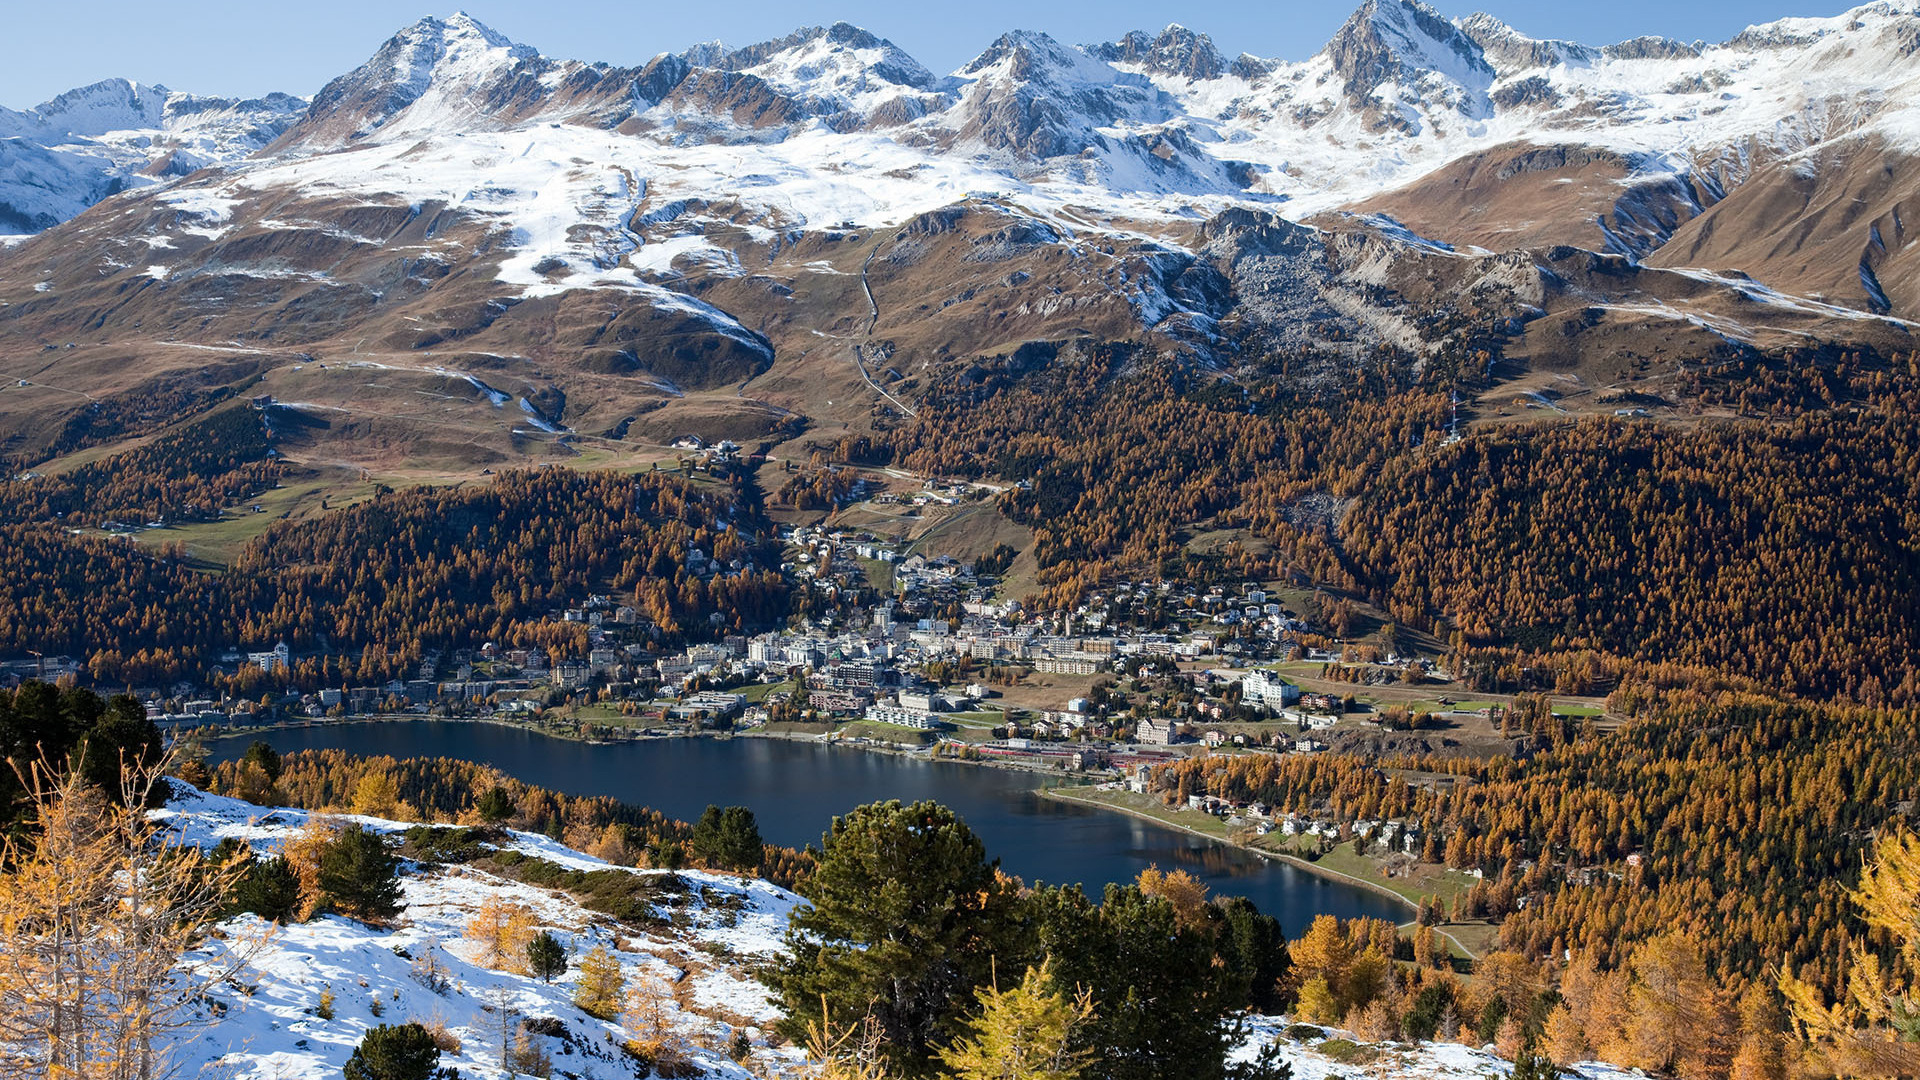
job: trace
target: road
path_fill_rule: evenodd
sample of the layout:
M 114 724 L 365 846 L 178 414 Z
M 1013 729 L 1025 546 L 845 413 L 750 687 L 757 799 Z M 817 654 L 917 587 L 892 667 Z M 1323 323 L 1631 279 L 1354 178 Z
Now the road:
M 863 345 L 856 344 L 852 347 L 855 366 L 864 382 L 885 400 L 910 418 L 918 414 L 915 409 L 883 388 L 873 379 L 864 362 Z M 868 280 L 868 267 L 877 254 L 877 245 L 863 261 L 860 274 L 860 281 L 870 309 L 869 324 L 865 332 L 870 339 L 877 324 L 878 308 Z

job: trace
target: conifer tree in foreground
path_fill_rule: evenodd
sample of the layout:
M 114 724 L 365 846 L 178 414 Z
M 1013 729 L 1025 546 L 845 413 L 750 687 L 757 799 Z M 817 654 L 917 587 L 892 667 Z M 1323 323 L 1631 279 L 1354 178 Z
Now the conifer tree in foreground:
M 887 1072 L 910 1077 L 932 1074 L 934 1050 L 956 1033 L 954 1023 L 976 989 L 989 981 L 995 952 L 1004 950 L 1012 891 L 986 857 L 983 844 L 951 810 L 931 801 L 907 805 L 894 801 L 863 806 L 833 821 L 815 870 L 801 889 L 812 905 L 795 913 L 788 936 L 789 956 L 768 979 L 784 1005 L 781 1032 L 797 1040 L 807 1038 L 805 1017 L 825 1010 L 835 1018 L 870 1016 L 878 1029 Z
M 381 1025 L 368 1031 L 343 1068 L 344 1080 L 428 1080 L 435 1075 L 441 1052 L 430 1033 L 419 1023 L 409 1023 L 398 1025 Z
M 1047 963 L 1028 969 L 1017 987 L 1003 992 L 996 987 L 975 991 L 981 1012 L 964 1023 L 966 1034 L 938 1055 L 957 1080 L 1078 1080 L 1092 1053 L 1083 1046 L 1076 1047 L 1075 1034 L 1094 1016 L 1090 990 L 1081 989 L 1071 998 L 1054 985 Z
M 403 906 L 399 879 L 399 861 L 382 836 L 355 823 L 339 830 L 319 853 L 316 883 L 326 909 L 370 923 L 381 923 L 399 913 Z
M 715 805 L 709 805 L 694 825 L 691 841 L 692 853 L 714 868 L 749 871 L 758 867 L 763 859 L 764 847 L 753 812 L 745 807 L 733 806 L 722 809 Z
M 1920 1075 L 1920 836 L 1901 830 L 1882 837 L 1851 898 L 1862 919 L 1874 930 L 1884 933 L 1895 947 L 1886 959 L 1858 940 L 1854 942 L 1840 999 L 1829 1006 L 1818 989 L 1783 971 L 1778 984 L 1787 1001 L 1795 1027 L 1812 1051 L 1838 1074 L 1864 1078 L 1899 1078 Z
M 549 931 L 542 930 L 526 943 L 526 956 L 528 973 L 547 983 L 565 973 L 570 965 L 564 945 Z
M 171 1073 L 167 1050 L 177 1032 L 200 1022 L 192 1006 L 205 988 L 229 976 L 243 963 L 251 942 L 229 938 L 216 958 L 184 959 L 219 916 L 242 865 L 239 855 L 211 862 L 148 819 L 144 809 L 161 784 L 166 761 L 143 762 L 128 760 L 111 797 L 92 786 L 85 770 L 71 767 L 61 774 L 39 766 L 24 775 L 38 829 L 31 841 L 9 840 L 0 851 L 0 914 L 0 1077 L 35 1077 L 62 1080 L 153 1080 Z

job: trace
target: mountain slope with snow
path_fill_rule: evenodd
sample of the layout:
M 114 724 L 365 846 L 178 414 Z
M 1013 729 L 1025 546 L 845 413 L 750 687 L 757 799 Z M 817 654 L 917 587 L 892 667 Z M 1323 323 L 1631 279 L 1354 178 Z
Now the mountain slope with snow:
M 0 233 L 24 234 L 50 228 L 114 193 L 242 158 L 272 143 L 307 110 L 307 101 L 283 94 L 248 100 L 206 98 L 115 78 L 72 90 L 32 109 L 17 112 L 0 106 Z
M 1221 56 L 1204 35 L 1178 27 L 1075 50 L 1039 33 L 1010 32 L 947 80 L 938 78 L 886 40 L 843 23 L 736 50 L 710 44 L 629 69 L 550 59 L 464 15 L 425 19 L 394 36 L 364 66 L 330 83 L 274 146 L 282 165 L 343 173 L 314 159 L 347 147 L 406 143 L 414 175 L 425 178 L 473 136 L 511 132 L 523 150 L 556 152 L 613 170 L 631 160 L 636 181 L 659 193 L 730 197 L 792 225 L 851 220 L 864 227 L 888 227 L 967 192 L 1045 186 L 1056 200 L 1090 203 L 1117 217 L 1167 218 L 1188 204 L 1277 203 L 1294 219 L 1382 196 L 1503 144 L 1528 143 L 1635 161 L 1634 173 L 1691 185 L 1703 209 L 1770 162 L 1839 136 L 1875 131 L 1901 154 L 1920 144 L 1920 73 L 1909 60 L 1920 28 L 1913 6 L 1881 1 L 1831 19 L 1792 19 L 1754 28 L 1721 45 L 1697 47 L 1648 40 L 1603 48 L 1533 39 L 1485 14 L 1450 21 L 1418 0 L 1368 0 L 1317 55 L 1298 63 Z M 187 111 L 129 84 L 99 84 L 25 114 L 0 114 L 0 131 L 58 151 L 48 125 L 102 139 L 105 130 L 144 131 Z M 74 196 L 35 209 L 38 226 L 98 199 L 106 186 L 75 181 Z M 398 194 L 390 176 L 371 170 L 363 194 Z M 618 136 L 602 145 L 574 146 L 576 127 Z M 22 163 L 15 170 L 44 184 L 51 165 Z M 725 161 L 725 146 L 751 147 L 747 160 Z
M 205 1064 L 236 1078 L 334 1078 L 360 1039 L 372 1026 L 416 1021 L 444 1026 L 461 1044 L 441 1060 L 471 1077 L 503 1077 L 499 1009 L 503 1000 L 524 1019 L 546 1021 L 531 1039 L 560 1069 L 578 1076 L 632 1077 L 635 1064 L 614 1043 L 643 1033 L 590 1016 L 571 1004 L 575 969 L 552 983 L 482 967 L 463 935 L 468 920 L 490 898 L 523 905 L 578 958 L 599 945 L 620 960 L 630 986 L 648 985 L 658 991 L 664 1026 L 705 1076 L 736 1079 L 781 1072 L 795 1061 L 792 1049 L 768 1047 L 761 1027 L 777 1016 L 752 973 L 755 964 L 778 952 L 796 897 L 761 880 L 700 872 L 631 871 L 636 891 L 655 900 L 656 917 L 639 926 L 590 911 L 560 891 L 521 884 L 472 867 L 414 863 L 403 876 L 406 908 L 392 927 L 374 927 L 334 915 L 272 928 L 250 915 L 231 920 L 205 948 L 213 955 L 245 957 L 239 975 L 208 992 L 204 1026 L 174 1046 L 175 1059 L 189 1075 Z M 276 851 L 309 820 L 305 811 L 266 808 L 182 788 L 181 796 L 158 814 L 190 842 L 207 848 L 227 837 L 243 840 L 264 856 Z M 533 834 L 511 833 L 496 848 L 577 870 L 610 870 L 610 865 Z M 755 1048 L 748 1066 L 734 1061 L 727 1052 L 738 1032 Z M 383 834 L 405 831 L 407 823 L 344 817 Z M 430 956 L 442 968 L 438 981 L 424 974 Z M 331 994 L 333 1017 L 321 1016 L 321 994 Z
M 402 878 L 406 908 L 389 928 L 326 915 L 300 925 L 270 926 L 251 915 L 228 920 L 189 962 L 239 970 L 206 993 L 196 1025 L 173 1040 L 171 1063 L 188 1076 L 209 1068 L 238 1080 L 333 1080 L 369 1028 L 415 1021 L 443 1029 L 460 1044 L 441 1059 L 471 1078 L 516 1076 L 502 1065 L 502 1005 L 530 1024 L 529 1042 L 551 1058 L 554 1074 L 608 1080 L 648 1075 L 618 1044 L 636 1036 L 660 1036 L 679 1048 L 698 1075 L 726 1080 L 805 1075 L 803 1054 L 794 1046 L 769 1044 L 764 1028 L 780 1015 L 755 977 L 758 968 L 781 953 L 788 921 L 801 899 L 762 880 L 696 871 L 623 870 L 532 833 L 507 832 L 493 849 L 571 869 L 631 874 L 636 892 L 653 902 L 654 916 L 637 925 L 588 910 L 563 892 L 520 883 L 465 865 L 409 863 Z M 646 987 L 659 1003 L 658 1031 L 591 1017 L 572 1005 L 575 966 L 552 983 L 484 967 L 464 935 L 466 924 L 489 899 L 521 905 L 578 956 L 602 946 L 619 960 L 630 988 Z M 1271 1043 L 1302 1080 L 1469 1080 L 1503 1080 L 1512 1065 L 1487 1052 L 1455 1044 L 1349 1046 L 1340 1059 L 1319 1050 L 1324 1039 L 1351 1038 L 1351 1032 L 1290 1028 L 1285 1017 L 1251 1017 L 1237 1057 L 1248 1059 Z M 226 837 L 244 841 L 262 856 L 271 855 L 309 822 L 305 811 L 265 808 L 176 785 L 176 799 L 155 814 L 188 843 L 208 849 Z M 1572 1070 L 1578 1080 L 1625 1080 L 1622 1070 L 1590 1063 Z M 343 816 L 381 834 L 403 833 L 410 823 Z M 746 1056 L 735 1059 L 736 1037 L 744 1037 Z M 518 1023 L 503 1026 L 510 1040 Z
M 1381 343 L 1420 363 L 1477 334 L 1501 338 L 1518 364 L 1606 362 L 1601 391 L 1621 393 L 1619 356 L 1652 366 L 1669 346 L 1708 356 L 1840 340 L 1885 352 L 1909 352 L 1920 303 L 1920 257 L 1906 239 L 1920 139 L 1920 5 L 1880 0 L 1833 18 L 1781 20 L 1713 45 L 1649 38 L 1603 46 L 1534 39 L 1486 14 L 1450 19 L 1418 0 L 1367 0 L 1326 47 L 1301 62 L 1222 56 L 1206 35 L 1179 26 L 1074 48 L 1036 31 L 1007 32 L 952 75 L 936 76 L 884 38 L 842 22 L 739 48 L 713 43 L 623 66 L 550 58 L 464 15 L 419 20 L 321 91 L 305 111 L 248 127 L 249 108 L 112 85 L 0 119 L 16 135 L 0 140 L 0 220 L 41 234 L 0 248 L 0 335 L 24 357 L 62 346 L 60 385 L 127 401 L 212 379 L 199 349 L 253 350 L 263 392 L 376 427 L 399 420 L 358 364 L 419 373 L 458 453 L 491 462 L 524 452 L 523 436 L 672 438 L 694 428 L 756 439 L 812 422 L 861 428 L 903 411 L 947 373 L 1075 339 L 1125 342 L 1231 374 L 1277 349 L 1303 352 L 1308 381 L 1324 385 Z M 27 456 L 54 444 L 86 397 L 27 390 L 0 404 Z M 533 428 L 439 384 L 441 370 L 463 372 L 545 404 Z M 212 148 L 132 137 L 157 116 Z M 328 460 L 366 463 L 349 446 L 329 445 Z

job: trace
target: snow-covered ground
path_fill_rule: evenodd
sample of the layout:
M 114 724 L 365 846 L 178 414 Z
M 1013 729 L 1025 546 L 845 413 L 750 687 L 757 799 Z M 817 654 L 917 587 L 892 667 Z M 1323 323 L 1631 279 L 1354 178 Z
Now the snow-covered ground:
M 1259 1049 L 1270 1043 L 1278 1045 L 1281 1058 L 1291 1066 L 1294 1080 L 1465 1080 L 1472 1077 L 1499 1080 L 1510 1076 L 1514 1066 L 1488 1050 L 1447 1042 L 1417 1044 L 1367 1044 L 1348 1031 L 1312 1025 L 1324 1034 L 1295 1040 L 1287 1034 L 1290 1023 L 1285 1017 L 1256 1017 L 1250 1022 L 1248 1039 L 1233 1056 L 1235 1060 L 1251 1060 Z M 1580 1063 L 1562 1073 L 1583 1080 L 1624 1080 L 1645 1075 L 1597 1062 Z M 1344 1060 L 1317 1049 L 1329 1040 L 1351 1052 Z
M 468 920 L 490 896 L 522 904 L 578 955 L 602 945 L 618 955 L 631 985 L 643 978 L 667 989 L 666 1022 L 706 1074 L 720 1079 L 795 1075 L 802 1061 L 792 1047 L 768 1048 L 762 1027 L 780 1015 L 751 973 L 780 952 L 787 922 L 802 899 L 765 881 L 696 871 L 676 872 L 684 890 L 663 890 L 661 927 L 643 933 L 583 908 L 564 893 L 517 883 L 468 867 L 413 865 L 403 878 L 407 908 L 393 927 L 383 929 L 332 916 L 274 929 L 251 916 L 228 921 L 199 960 L 246 952 L 245 969 L 210 994 L 209 1025 L 175 1044 L 176 1060 L 189 1076 L 211 1065 L 237 1080 L 333 1080 L 368 1028 L 413 1020 L 442 1025 L 460 1040 L 461 1050 L 442 1059 L 469 1077 L 504 1077 L 496 1009 L 503 998 L 523 1017 L 559 1019 L 570 1036 L 537 1040 L 553 1059 L 555 1074 L 624 1079 L 635 1073 L 615 1044 L 634 1033 L 586 1015 L 572 1005 L 574 968 L 552 984 L 482 968 L 462 938 Z M 1450 1043 L 1366 1046 L 1345 1061 L 1318 1049 L 1327 1040 L 1359 1041 L 1335 1028 L 1310 1038 L 1291 1039 L 1286 1017 L 1251 1017 L 1238 1058 L 1249 1058 L 1269 1043 L 1277 1044 L 1297 1080 L 1503 1080 L 1513 1067 L 1488 1051 Z M 309 815 L 201 793 L 180 785 L 181 796 L 157 814 L 188 842 L 207 848 L 230 836 L 270 854 L 307 823 Z M 536 834 L 513 832 L 501 847 L 577 870 L 609 870 L 612 865 Z M 420 959 L 437 955 L 450 985 L 438 993 L 415 976 Z M 1572 1071 L 1583 1080 L 1627 1080 L 1629 1072 L 1586 1063 Z M 409 824 L 367 817 L 337 816 L 382 833 L 403 832 Z M 745 1032 L 754 1050 L 743 1066 L 725 1053 L 736 1032 Z M 333 994 L 331 1020 L 318 1015 L 322 993 Z M 639 878 L 659 878 L 667 872 L 629 870 Z
M 584 1077 L 633 1077 L 633 1067 L 614 1043 L 633 1033 L 580 1012 L 571 1002 L 575 969 L 548 986 L 533 978 L 492 971 L 474 963 L 462 933 L 471 915 L 491 896 L 522 904 L 578 956 L 603 945 L 620 958 L 631 986 L 644 977 L 667 989 L 666 1023 L 684 1040 L 694 1061 L 715 1078 L 776 1075 L 790 1070 L 795 1060 L 791 1049 L 768 1050 L 760 1027 L 778 1015 L 751 974 L 754 963 L 777 952 L 797 897 L 764 881 L 695 871 L 677 873 L 685 889 L 663 891 L 661 927 L 644 933 L 582 908 L 566 895 L 458 866 L 412 866 L 403 879 L 407 909 L 388 930 L 329 915 L 304 924 L 270 928 L 253 916 L 230 920 L 208 948 L 210 956 L 244 948 L 248 962 L 238 976 L 212 991 L 208 1026 L 174 1048 L 188 1076 L 211 1064 L 238 1080 L 333 1080 L 368 1028 L 412 1020 L 442 1024 L 460 1040 L 461 1050 L 442 1059 L 469 1077 L 504 1077 L 496 1007 L 503 996 L 523 1018 L 557 1018 L 573 1037 L 539 1039 L 557 1068 Z M 269 854 L 308 821 L 305 811 L 273 810 L 183 788 L 183 796 L 158 814 L 190 841 L 205 847 L 234 836 Z M 503 847 L 580 870 L 607 870 L 610 865 L 534 834 L 514 833 Z M 414 977 L 416 962 L 432 952 L 443 962 L 450 985 L 440 994 Z M 747 1032 L 756 1049 L 746 1068 L 725 1053 L 737 1030 Z M 406 823 L 345 816 L 381 833 L 404 830 Z M 323 991 L 333 995 L 333 1019 L 317 1016 Z M 650 879 L 666 872 L 627 871 Z

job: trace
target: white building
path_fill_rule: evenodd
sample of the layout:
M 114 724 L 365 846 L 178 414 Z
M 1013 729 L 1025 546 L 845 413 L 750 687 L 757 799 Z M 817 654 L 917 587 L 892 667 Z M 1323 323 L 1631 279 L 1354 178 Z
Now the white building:
M 1273 710 L 1279 710 L 1298 701 L 1301 695 L 1300 689 L 1274 672 L 1262 669 L 1246 672 L 1241 681 L 1243 703 Z
M 269 674 L 286 671 L 289 667 L 290 655 L 289 647 L 284 641 L 277 644 L 270 650 L 248 653 L 248 663 Z
M 923 730 L 938 730 L 945 725 L 935 714 L 917 709 L 876 703 L 867 707 L 863 716 L 867 720 Z

